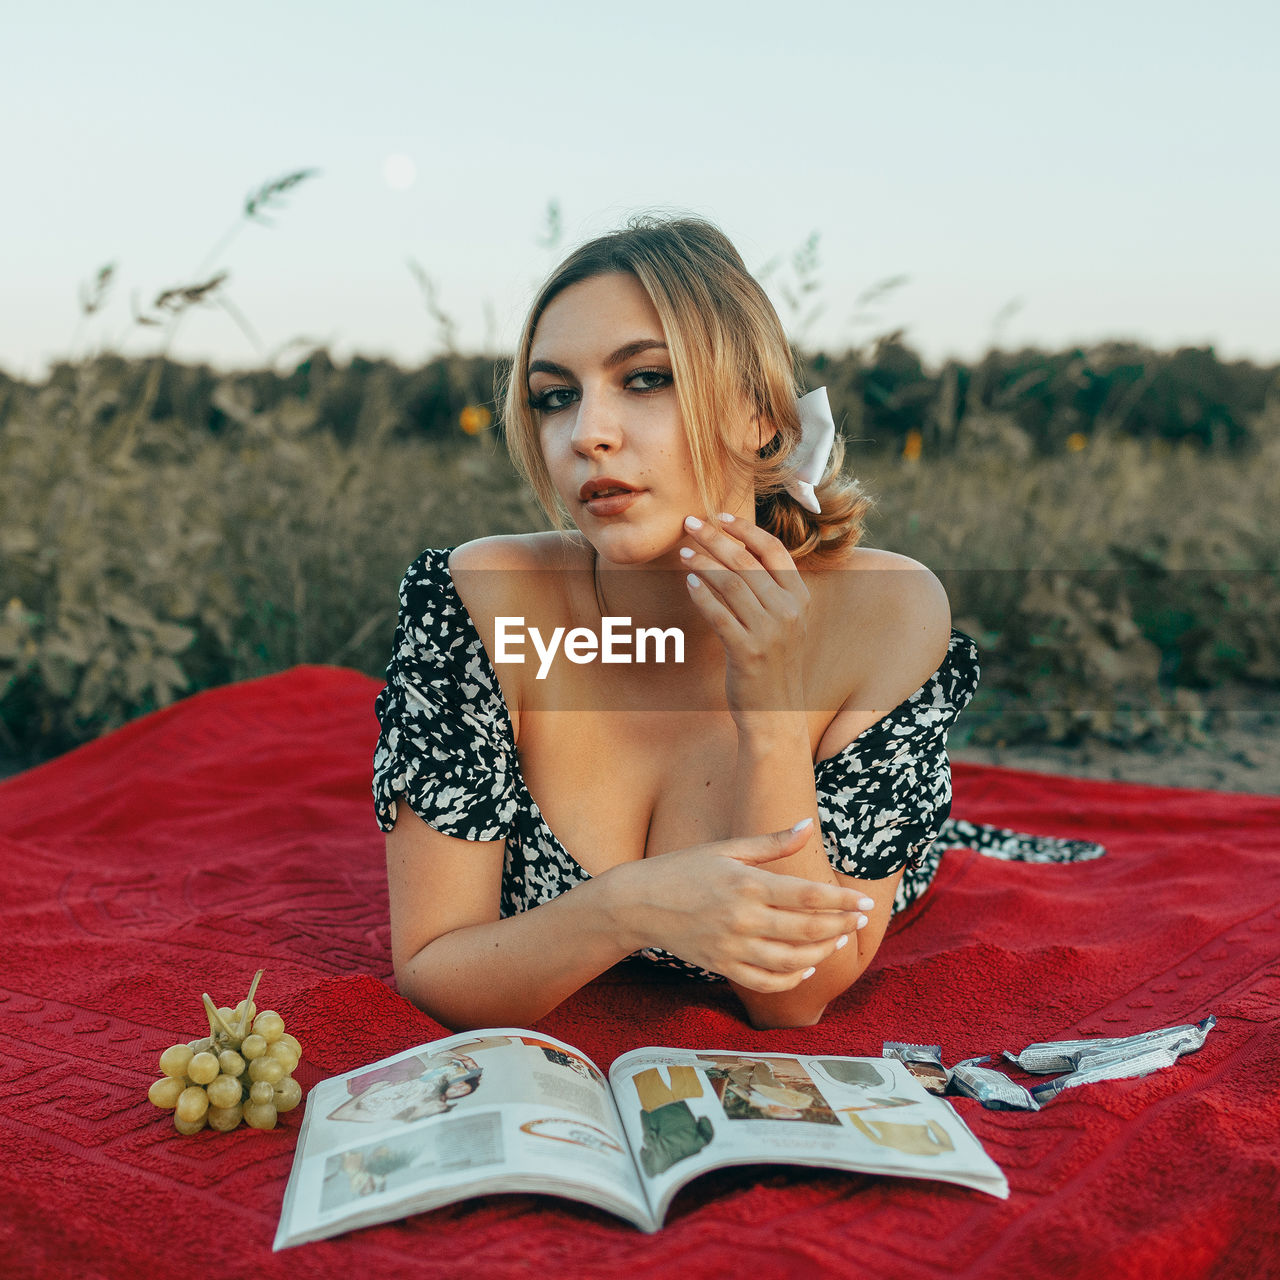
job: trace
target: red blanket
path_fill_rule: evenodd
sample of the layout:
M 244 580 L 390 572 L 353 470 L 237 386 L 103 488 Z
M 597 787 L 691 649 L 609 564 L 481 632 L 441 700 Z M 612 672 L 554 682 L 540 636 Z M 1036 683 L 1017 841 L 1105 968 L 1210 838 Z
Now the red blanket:
M 1071 1090 L 1038 1113 L 990 1112 L 963 1098 L 955 1105 L 1011 1181 L 1007 1202 L 948 1185 L 772 1167 L 713 1173 L 681 1193 L 661 1234 L 648 1237 L 609 1215 L 544 1196 L 491 1197 L 274 1255 L 269 1252 L 303 1110 L 288 1114 L 277 1131 L 180 1136 L 145 1097 L 161 1048 L 202 1033 L 201 991 L 233 1004 L 261 965 L 260 1005 L 278 1007 L 304 1045 L 303 1085 L 445 1033 L 393 992 L 382 849 L 368 794 L 376 682 L 344 669 L 306 668 L 194 697 L 0 786 L 0 848 L 8 881 L 0 911 L 0 1274 L 49 1277 L 266 1276 L 682 1276 L 1036 1277 L 1259 1276 L 1280 1265 L 1280 870 L 1277 798 L 1162 789 L 956 765 L 954 816 L 1034 832 L 1099 840 L 1110 850 L 1103 860 L 1066 866 L 1018 865 L 953 850 L 927 896 L 894 924 L 871 971 L 813 1029 L 764 1033 L 745 1026 L 724 989 L 622 967 L 602 977 L 539 1024 L 607 1064 L 640 1043 L 877 1055 L 885 1038 L 942 1044 L 945 1062 L 1063 1036 L 1124 1034 L 1218 1016 L 1201 1051 L 1152 1076 Z

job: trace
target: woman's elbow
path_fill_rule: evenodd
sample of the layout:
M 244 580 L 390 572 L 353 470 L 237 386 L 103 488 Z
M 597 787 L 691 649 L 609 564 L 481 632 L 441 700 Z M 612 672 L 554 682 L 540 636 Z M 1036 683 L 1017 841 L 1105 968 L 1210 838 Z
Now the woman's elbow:
M 416 977 L 410 965 L 396 965 L 393 969 L 395 988 L 398 994 L 421 1012 L 447 1027 L 450 1025 L 445 1011 L 436 1007 L 436 1003 L 431 997 L 431 992 Z
M 748 1021 L 753 1028 L 759 1030 L 774 1030 L 807 1027 L 816 1025 L 821 1019 L 827 1007 L 825 1004 L 813 1011 L 808 1009 L 783 1009 L 779 1008 L 761 1009 L 747 1008 Z
M 812 978 L 803 981 L 789 991 L 774 993 L 760 993 L 741 988 L 735 988 L 751 1026 L 760 1030 L 788 1029 L 813 1026 L 819 1023 L 830 1003 L 851 988 L 866 968 L 860 964 L 855 970 L 843 969 L 824 974 L 821 967 Z
M 433 998 L 432 992 L 421 988 L 397 972 L 396 977 L 396 988 L 399 994 L 418 1010 L 452 1033 L 457 1033 L 485 1028 L 493 1023 L 481 1011 L 460 1007 L 456 1001 Z
M 407 961 L 392 965 L 397 993 L 420 1011 L 451 1032 L 474 1030 L 486 1024 L 480 1016 L 471 1017 L 465 1003 L 456 998 L 457 993 L 450 991 L 447 984 L 431 980 L 424 970 L 425 966 L 420 953 Z

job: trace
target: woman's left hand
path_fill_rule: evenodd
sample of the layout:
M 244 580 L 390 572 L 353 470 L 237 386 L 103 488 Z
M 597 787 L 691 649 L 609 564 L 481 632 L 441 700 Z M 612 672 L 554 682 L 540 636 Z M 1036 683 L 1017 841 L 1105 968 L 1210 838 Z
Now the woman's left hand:
M 780 714 L 804 712 L 802 660 L 811 596 L 787 548 L 772 534 L 743 520 L 701 521 L 699 528 L 691 525 L 692 516 L 684 522 L 692 557 L 681 556 L 698 585 L 686 579 L 689 594 L 724 645 L 726 656 L 726 696 L 729 709 L 741 732 Z

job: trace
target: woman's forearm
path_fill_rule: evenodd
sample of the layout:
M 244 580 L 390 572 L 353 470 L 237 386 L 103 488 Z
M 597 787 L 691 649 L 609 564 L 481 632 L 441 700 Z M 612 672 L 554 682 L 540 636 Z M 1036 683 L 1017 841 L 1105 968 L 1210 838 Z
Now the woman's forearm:
M 546 903 L 505 919 L 459 928 L 435 939 L 396 969 L 399 992 L 442 1024 L 456 1031 L 499 1026 L 528 1026 L 630 953 L 629 934 L 623 924 L 616 877 L 611 871 L 589 880 Z
M 758 721 L 752 732 L 740 732 L 736 767 L 732 833 L 738 836 L 776 829 L 795 821 L 798 815 L 813 817 L 813 837 L 795 854 L 768 864 L 768 870 L 830 884 L 838 882 L 824 849 L 821 836 L 812 758 L 807 727 L 802 713 L 779 713 L 768 723 Z M 753 1024 L 762 1027 L 809 1026 L 819 1020 L 828 1002 L 854 983 L 872 956 L 859 956 L 858 933 L 854 932 L 848 945 L 818 966 L 814 975 L 789 992 L 761 993 L 733 985 Z
M 799 852 L 772 864 L 771 869 L 783 874 L 798 875 L 831 883 L 836 880 L 823 851 L 808 731 L 803 714 L 779 713 L 769 725 L 760 724 L 752 732 L 739 732 L 731 835 L 751 835 L 793 824 L 799 817 L 811 817 L 814 823 L 812 836 Z

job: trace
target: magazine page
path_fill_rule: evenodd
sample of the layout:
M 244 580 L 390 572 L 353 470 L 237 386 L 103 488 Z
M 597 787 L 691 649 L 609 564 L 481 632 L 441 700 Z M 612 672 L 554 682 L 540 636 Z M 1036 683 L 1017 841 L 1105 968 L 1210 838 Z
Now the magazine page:
M 659 1223 L 677 1190 L 705 1171 L 732 1165 L 777 1162 L 954 1182 L 1002 1197 L 1009 1195 L 1006 1179 L 947 1101 L 928 1093 L 900 1062 L 878 1058 L 846 1058 L 649 1048 L 620 1056 L 609 1071 L 614 1097 Z
M 614 1212 L 647 1230 L 655 1229 L 605 1077 L 584 1055 L 564 1042 L 525 1030 L 506 1028 L 464 1033 L 424 1045 L 316 1084 L 309 1094 L 274 1249 L 324 1238 L 353 1228 L 391 1220 L 471 1196 L 501 1191 L 527 1191 L 566 1195 Z

